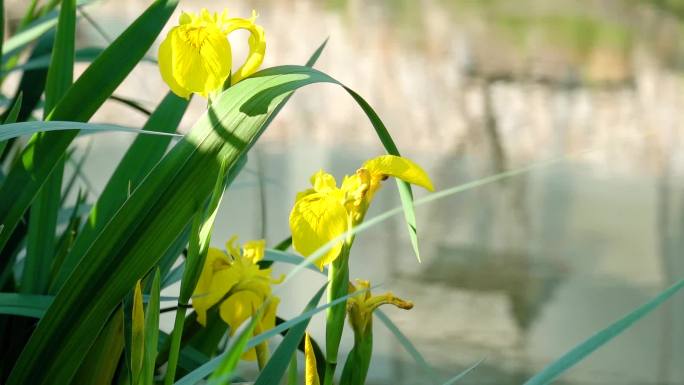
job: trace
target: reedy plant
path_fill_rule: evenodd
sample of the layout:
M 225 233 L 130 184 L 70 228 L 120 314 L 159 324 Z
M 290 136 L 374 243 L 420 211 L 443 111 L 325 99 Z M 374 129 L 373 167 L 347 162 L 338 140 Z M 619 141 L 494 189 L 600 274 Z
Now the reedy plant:
M 409 307 L 392 296 L 371 297 L 370 287 L 349 292 L 348 267 L 354 235 L 395 214 L 404 212 L 414 250 L 418 253 L 414 205 L 409 183 L 433 189 L 425 172 L 401 156 L 383 122 L 362 97 L 324 73 L 311 68 L 324 46 L 320 47 L 305 66 L 280 66 L 256 72 L 266 52 L 265 29 L 256 24 L 255 16 L 243 19 L 204 11 L 198 14 L 185 13 L 160 46 L 159 59 L 160 72 L 172 91 L 156 106 L 99 195 L 79 193 L 75 204 L 66 204 L 76 181 L 63 179 L 65 164 L 78 164 L 70 147 L 80 133 L 116 130 L 131 132 L 129 128 L 87 122 L 107 99 L 121 100 L 112 93 L 144 58 L 177 6 L 177 0 L 157 0 L 108 46 L 91 49 L 76 48 L 74 37 L 79 8 L 90 2 L 70 0 L 30 1 L 17 30 L 2 42 L 3 77 L 11 71 L 21 71 L 22 78 L 3 115 L 0 145 L 0 384 L 193 384 L 205 379 L 212 384 L 224 384 L 239 375 L 235 370 L 242 355 L 256 349 L 261 369 L 256 384 L 278 384 L 290 366 L 289 383 L 297 383 L 296 350 L 305 352 L 305 383 L 333 384 L 339 344 L 348 310 L 356 344 L 340 377 L 343 384 L 363 383 L 371 358 L 373 310 L 384 301 Z M 362 108 L 388 154 L 370 161 L 338 188 L 329 174 L 317 173 L 311 190 L 297 198 L 291 219 L 294 248 L 309 258 L 286 252 L 288 241 L 279 243 L 278 250 L 252 246 L 229 250 L 224 260 L 209 248 L 214 217 L 224 191 L 241 171 L 250 149 L 296 90 L 316 82 L 342 86 Z M 296 265 L 289 278 L 304 266 L 329 267 L 328 303 L 317 306 L 327 286 L 314 293 L 301 315 L 275 324 L 274 297 L 261 278 L 271 262 Z M 584 342 L 529 380 L 529 384 L 546 384 L 657 307 L 684 286 L 681 281 L 641 307 Z M 395 176 L 403 206 L 364 221 L 365 213 L 375 191 L 387 176 Z M 175 300 L 176 320 L 171 336 L 159 331 L 160 290 L 181 280 L 181 292 Z M 236 29 L 248 29 L 251 52 L 245 64 L 230 75 L 230 47 L 225 36 Z M 192 92 L 209 98 L 206 112 L 185 136 L 175 134 Z M 214 281 L 202 272 L 209 267 L 213 275 L 243 272 L 228 286 L 223 285 L 218 298 L 197 312 L 185 312 L 191 305 L 197 310 Z M 375 311 L 426 372 L 426 383 L 439 383 L 436 375 L 409 341 L 387 317 Z M 415 202 L 416 206 L 529 170 L 525 168 L 441 191 Z M 327 310 L 326 354 L 306 332 L 310 318 Z M 266 342 L 278 333 L 287 333 L 269 357 L 265 349 Z M 74 60 L 90 61 L 85 72 L 73 80 Z M 309 227 L 312 218 L 328 218 L 323 227 Z M 0 0 L 0 29 L 4 32 L 4 4 Z M 127 105 L 145 112 L 135 101 L 122 100 Z M 454 383 L 477 366 L 445 382 Z M 231 266 L 246 257 L 251 264 Z M 181 139 L 168 149 L 173 136 Z

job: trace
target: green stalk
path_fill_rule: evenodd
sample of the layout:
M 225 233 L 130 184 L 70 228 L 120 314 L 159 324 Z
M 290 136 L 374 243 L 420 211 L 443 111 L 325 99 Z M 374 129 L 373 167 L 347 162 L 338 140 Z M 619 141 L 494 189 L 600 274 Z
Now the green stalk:
M 177 310 L 174 322 L 174 326 L 171 337 L 172 338 L 169 353 L 168 365 L 164 383 L 166 385 L 172 385 L 175 380 L 175 376 L 180 352 L 180 348 L 182 333 L 185 321 L 185 307 L 179 307 Z
M 344 324 L 346 316 L 346 300 L 327 309 L 326 318 L 326 369 L 324 385 L 331 385 L 332 383 L 336 366 L 339 347 L 344 328 Z M 332 302 L 348 294 L 349 290 L 349 254 L 351 246 L 351 240 L 348 240 L 342 249 L 339 256 L 329 265 L 328 303 Z

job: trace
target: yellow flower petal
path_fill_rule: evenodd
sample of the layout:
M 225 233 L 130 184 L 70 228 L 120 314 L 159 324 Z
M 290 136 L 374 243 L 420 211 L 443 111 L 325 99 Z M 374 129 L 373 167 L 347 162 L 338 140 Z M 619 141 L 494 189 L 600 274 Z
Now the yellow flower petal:
M 260 322 L 260 332 L 264 332 L 274 328 L 275 324 L 276 314 L 277 308 L 280 302 L 280 298 L 276 296 L 271 296 L 268 303 L 267 307 L 265 310 Z
M 389 176 L 395 177 L 402 180 L 425 188 L 430 191 L 434 191 L 433 185 L 428 175 L 422 168 L 412 161 L 402 157 L 391 155 L 384 155 L 370 160 L 364 163 L 363 168 L 367 169 L 372 175 L 376 175 L 380 177 Z
M 315 192 L 324 193 L 332 191 L 337 189 L 335 177 L 328 173 L 327 173 L 322 170 L 320 170 L 311 176 L 310 181 L 312 185 Z
M 229 292 L 232 287 L 238 283 L 239 277 L 236 272 L 229 268 L 230 264 L 228 257 L 221 250 L 211 247 L 208 251 L 205 263 L 194 292 L 192 300 L 192 305 L 197 315 L 197 319 L 200 324 L 206 325 L 206 314 L 207 310 L 217 303 Z
M 310 337 L 308 333 L 306 333 L 305 338 L 305 385 L 320 385 L 320 381 L 318 376 L 317 369 L 316 365 L 317 365 L 316 359 Z
M 209 26 L 201 27 L 188 27 L 184 26 L 179 27 L 178 32 L 171 35 L 172 65 L 174 79 L 182 87 L 191 92 L 198 93 L 206 97 L 209 93 L 220 89 L 230 74 L 231 64 L 231 49 L 228 41 L 218 28 Z
M 244 321 L 251 317 L 261 305 L 263 301 L 263 299 L 252 291 L 244 290 L 235 293 L 228 297 L 219 307 L 219 313 L 221 317 L 230 327 L 230 334 L 233 335 Z
M 199 93 L 206 97 L 211 92 L 221 89 L 231 70 L 231 48 L 226 36 L 221 30 L 217 15 L 213 15 L 204 9 L 199 16 L 189 13 L 182 13 L 179 19 L 179 25 L 171 30 L 160 47 L 159 56 L 159 64 L 162 77 L 175 94 L 186 98 L 192 93 Z
M 187 99 L 191 94 L 191 92 L 180 86 L 173 76 L 171 40 L 168 36 L 161 44 L 159 48 L 158 61 L 162 78 L 176 95 Z M 173 28 L 169 34 L 170 35 L 175 32 Z
M 347 211 L 338 199 L 327 194 L 315 193 L 304 196 L 296 202 L 291 212 L 289 221 L 293 242 L 293 247 L 304 256 L 308 256 L 330 241 L 346 232 L 348 225 Z M 325 264 L 332 262 L 339 255 L 344 241 L 339 241 L 319 259 L 314 263 L 322 270 Z
M 253 11 L 252 17 L 248 19 L 240 18 L 231 18 L 226 21 L 227 27 L 224 32 L 227 34 L 239 29 L 247 30 L 250 34 L 248 41 L 249 47 L 249 53 L 244 64 L 235 71 L 231 78 L 231 83 L 234 84 L 246 77 L 257 71 L 261 65 L 265 54 L 266 46 L 265 33 L 263 28 L 255 23 L 256 13 Z
M 265 244 L 265 240 L 253 240 L 244 243 L 243 248 L 243 256 L 249 260 L 254 264 L 262 260 L 264 256 Z

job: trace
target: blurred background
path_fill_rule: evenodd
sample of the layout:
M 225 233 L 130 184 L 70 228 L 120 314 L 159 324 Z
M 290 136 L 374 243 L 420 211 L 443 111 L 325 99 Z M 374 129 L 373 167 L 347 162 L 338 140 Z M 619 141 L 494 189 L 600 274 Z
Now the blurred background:
M 324 38 L 330 41 L 316 66 L 363 95 L 384 120 L 402 153 L 425 167 L 439 190 L 534 164 L 539 168 L 417 207 L 423 263 L 416 262 L 401 215 L 358 235 L 351 258 L 352 278 L 363 278 L 416 304 L 412 311 L 383 308 L 441 376 L 453 375 L 482 359 L 486 359 L 460 383 L 467 384 L 517 385 L 578 343 L 647 300 L 684 275 L 684 237 L 683 129 L 684 87 L 684 0 L 516 0 L 273 0 L 181 1 L 180 9 L 197 11 L 202 7 L 246 17 L 256 8 L 269 43 L 264 65 L 303 64 Z M 319 84 L 298 92 L 251 152 L 247 166 L 224 198 L 212 242 L 218 247 L 234 233 L 243 240 L 265 237 L 271 247 L 289 235 L 288 217 L 296 192 L 307 188 L 309 176 L 322 167 L 340 178 L 384 151 L 362 111 L 341 88 Z M 679 296 L 566 374 L 558 384 L 684 384 L 684 297 Z M 102 0 L 88 7 L 78 26 L 78 47 L 103 46 L 125 28 L 150 2 L 138 0 Z M 381 322 L 375 321 L 375 351 L 369 384 L 428 384 L 428 377 Z M 94 200 L 133 138 L 130 134 L 108 133 L 80 137 L 76 143 L 78 156 L 87 155 L 82 183 Z M 141 62 L 116 93 L 152 110 L 168 90 L 154 63 Z M 281 315 L 288 318 L 298 313 L 325 278 L 307 270 L 282 288 Z M 112 100 L 91 120 L 141 128 L 146 116 Z M 394 182 L 388 182 L 376 198 L 367 219 L 400 205 Z M 196 97 L 182 124 L 185 133 L 204 110 L 207 102 Z M 245 56 L 246 34 L 231 34 L 236 68 Z M 7 1 L 10 24 L 22 17 L 25 1 Z M 322 341 L 323 316 L 313 319 L 313 336 Z

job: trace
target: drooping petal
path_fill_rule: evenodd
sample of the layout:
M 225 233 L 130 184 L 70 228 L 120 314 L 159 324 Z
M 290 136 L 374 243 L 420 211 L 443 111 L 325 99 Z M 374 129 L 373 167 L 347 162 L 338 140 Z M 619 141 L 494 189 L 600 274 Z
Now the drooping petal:
M 265 54 L 266 46 L 265 33 L 263 28 L 255 23 L 257 15 L 254 11 L 252 17 L 248 19 L 240 18 L 231 18 L 226 21 L 227 26 L 224 32 L 227 34 L 239 29 L 247 30 L 250 34 L 248 41 L 249 47 L 249 53 L 244 64 L 237 69 L 233 74 L 231 78 L 231 83 L 234 84 L 257 71 L 261 65 Z
M 221 303 L 219 310 L 220 317 L 230 326 L 230 334 L 233 335 L 242 324 L 243 322 L 256 313 L 263 301 L 261 297 L 250 291 L 246 290 L 242 290 L 230 295 L 226 300 Z
M 320 381 L 318 376 L 316 359 L 311 341 L 308 332 L 305 335 L 305 385 L 320 385 Z
M 430 191 L 434 191 L 433 185 L 427 173 L 418 165 L 409 159 L 392 155 L 383 155 L 365 162 L 363 168 L 367 169 L 371 174 L 383 177 L 386 176 L 392 176 L 407 182 L 413 184 L 423 187 Z
M 338 199 L 327 194 L 314 193 L 305 196 L 296 201 L 291 213 L 289 222 L 292 235 L 293 247 L 304 256 L 309 256 L 330 241 L 345 233 L 348 226 L 348 215 L 345 208 Z M 339 254 L 342 248 L 343 242 L 338 241 L 323 255 L 314 263 L 322 270 L 324 265 L 333 261 Z
M 173 76 L 172 51 L 171 44 L 171 35 L 177 33 L 178 26 L 170 31 L 165 39 L 161 44 L 159 48 L 158 59 L 160 72 L 163 80 L 170 87 L 171 91 L 180 97 L 188 99 L 191 93 L 191 92 L 180 86 Z M 183 19 L 183 15 L 181 15 L 181 20 Z
M 228 258 L 221 250 L 214 248 L 210 248 L 207 253 L 207 257 L 194 292 L 192 300 L 192 305 L 197 314 L 197 319 L 200 324 L 206 325 L 206 311 L 221 300 L 239 280 L 239 276 L 229 268 L 229 262 Z

